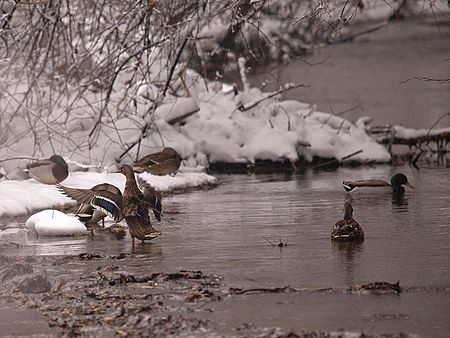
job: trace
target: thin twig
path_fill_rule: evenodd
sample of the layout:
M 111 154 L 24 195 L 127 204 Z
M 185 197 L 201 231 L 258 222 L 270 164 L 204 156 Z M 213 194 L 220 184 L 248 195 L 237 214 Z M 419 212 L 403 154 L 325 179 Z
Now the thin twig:
M 448 115 L 450 116 L 450 112 L 448 112 L 443 114 L 430 126 L 430 127 L 427 132 L 426 136 L 428 136 L 432 128 L 434 128 L 435 125 L 444 117 Z
M 427 82 L 437 82 L 443 84 L 448 83 L 450 82 L 450 78 L 437 79 L 433 78 L 423 77 L 417 76 L 416 76 L 400 81 L 400 85 L 408 82 L 413 80 L 417 80 Z
M 362 149 L 350 154 L 345 156 L 340 159 L 335 159 L 325 162 L 319 164 L 312 167 L 314 169 L 325 166 L 327 166 L 336 162 L 342 161 L 358 154 L 364 151 Z
M 236 294 L 242 294 L 255 292 L 262 293 L 275 293 L 294 292 L 298 292 L 299 290 L 288 285 L 288 286 L 283 287 L 265 288 L 259 288 L 239 289 L 234 289 L 232 288 L 230 289 L 231 293 Z
M 181 56 L 182 52 L 185 47 L 187 42 L 190 38 L 190 34 L 188 34 L 185 38 L 181 46 L 180 47 L 176 57 L 174 61 L 170 70 L 170 72 L 166 82 L 165 87 L 163 91 L 163 96 L 165 97 L 168 88 L 174 72 L 177 65 Z
M 290 90 L 298 88 L 305 88 L 310 87 L 310 85 L 302 84 L 296 84 L 298 85 L 293 85 L 287 86 L 284 88 L 276 92 L 274 92 L 259 100 L 253 103 L 248 106 L 242 105 L 239 107 L 234 109 L 231 113 L 229 117 L 231 117 L 234 112 L 238 110 L 247 111 L 255 107 L 264 101 L 274 97 Z
M 4 159 L 0 159 L 0 162 L 4 162 L 12 160 L 37 160 L 37 159 L 32 157 L 26 156 L 15 156 L 17 157 L 13 157 Z
M 265 237 L 263 237 L 265 236 L 261 237 L 273 246 L 277 246 L 274 244 L 269 240 Z

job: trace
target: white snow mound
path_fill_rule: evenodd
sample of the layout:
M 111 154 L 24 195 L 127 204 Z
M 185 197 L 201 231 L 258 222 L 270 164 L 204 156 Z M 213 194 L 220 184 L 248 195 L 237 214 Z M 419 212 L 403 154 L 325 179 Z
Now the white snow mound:
M 59 211 L 48 209 L 37 213 L 28 218 L 25 225 L 28 229 L 36 232 L 40 236 L 69 236 L 86 234 L 87 230 L 84 224 L 76 218 L 72 216 L 69 216 Z

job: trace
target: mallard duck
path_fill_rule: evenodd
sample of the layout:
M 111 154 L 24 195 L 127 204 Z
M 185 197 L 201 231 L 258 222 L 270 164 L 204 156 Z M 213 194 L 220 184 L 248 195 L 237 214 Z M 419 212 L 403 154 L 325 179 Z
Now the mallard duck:
M 394 193 L 401 193 L 405 191 L 403 184 L 413 189 L 415 189 L 408 181 L 406 175 L 399 173 L 394 175 L 391 179 L 391 184 L 383 180 L 373 179 L 368 180 L 348 181 L 344 181 L 343 184 L 344 189 L 348 192 L 351 192 L 360 187 L 387 187 L 391 188 Z
M 364 233 L 361 227 L 356 220 L 354 220 L 352 215 L 353 211 L 352 206 L 350 202 L 345 202 L 343 210 L 343 220 L 338 221 L 334 226 L 332 231 L 331 238 L 333 240 L 343 240 L 362 241 L 364 238 Z
M 104 227 L 104 216 L 110 216 L 115 222 L 119 222 L 124 219 L 125 215 L 123 211 L 124 202 L 122 193 L 116 186 L 106 183 L 102 183 L 89 189 L 71 188 L 60 185 L 56 185 L 64 194 L 79 202 L 80 206 L 76 214 L 82 222 L 98 222 L 101 218 Z M 146 207 L 152 209 L 156 219 L 161 222 L 161 215 L 162 209 L 161 196 L 153 187 L 141 180 L 138 189 L 143 196 L 143 203 L 145 203 Z
M 135 172 L 147 172 L 154 175 L 159 175 L 161 176 L 175 173 L 179 169 L 181 162 L 181 158 L 177 152 L 173 148 L 167 147 L 160 152 L 151 154 L 144 157 L 134 163 L 132 167 Z
M 80 203 L 80 206 L 75 215 L 83 222 L 88 223 L 96 223 L 102 218 L 102 225 L 104 228 L 104 219 L 107 215 L 114 219 L 117 222 L 123 219 L 121 211 L 122 205 L 122 193 L 116 186 L 106 183 L 101 183 L 89 189 L 71 188 L 60 185 L 56 187 L 63 191 L 66 195 Z
M 132 240 L 132 244 L 134 247 L 134 239 L 135 237 L 143 241 L 152 239 L 158 236 L 161 232 L 153 228 L 150 221 L 148 210 L 151 205 L 145 198 L 143 192 L 138 187 L 132 166 L 125 165 L 116 173 L 122 173 L 126 178 L 126 182 L 124 191 L 122 197 L 123 206 L 122 207 L 122 213 L 128 226 Z
M 144 199 L 149 203 L 150 207 L 152 210 L 155 217 L 159 222 L 161 221 L 162 205 L 162 197 L 160 193 L 153 187 L 147 183 L 142 180 L 138 178 L 138 181 L 137 179 L 139 189 L 141 190 L 144 196 Z
M 28 172 L 30 176 L 40 183 L 49 184 L 53 185 L 61 182 L 66 179 L 69 173 L 67 164 L 63 158 L 59 155 L 54 155 L 47 159 L 41 160 L 33 162 L 27 165 Z

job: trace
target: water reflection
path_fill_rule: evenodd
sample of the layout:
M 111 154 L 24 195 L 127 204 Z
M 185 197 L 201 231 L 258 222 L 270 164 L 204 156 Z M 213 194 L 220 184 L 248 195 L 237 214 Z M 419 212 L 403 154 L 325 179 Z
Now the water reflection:
M 405 195 L 405 193 L 393 193 L 392 198 L 392 210 L 398 212 L 407 212 L 408 210 L 408 199 Z
M 362 241 L 357 242 L 349 241 L 331 241 L 333 251 L 335 255 L 338 267 L 344 273 L 345 285 L 355 285 L 355 264 L 354 260 L 360 258 L 364 248 L 364 242 Z
M 144 243 L 138 243 L 133 247 L 131 252 L 136 255 L 142 255 L 146 257 L 148 256 L 152 256 L 152 258 L 157 258 L 158 256 L 161 257 L 162 255 L 162 251 L 161 246 L 155 243 L 146 242 Z

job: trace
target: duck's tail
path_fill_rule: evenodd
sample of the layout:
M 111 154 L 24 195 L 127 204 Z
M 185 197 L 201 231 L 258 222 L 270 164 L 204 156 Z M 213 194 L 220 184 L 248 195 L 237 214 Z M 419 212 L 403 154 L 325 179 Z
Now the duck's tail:
M 352 185 L 351 183 L 347 181 L 343 181 L 342 186 L 343 184 L 344 189 L 348 192 L 351 192 L 356 189 L 356 186 Z

